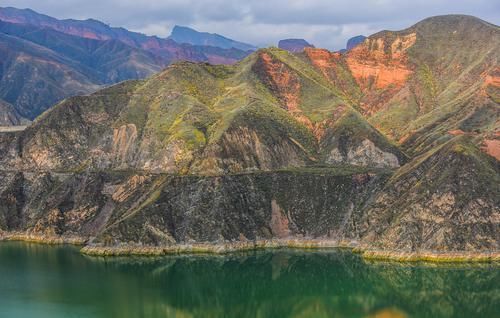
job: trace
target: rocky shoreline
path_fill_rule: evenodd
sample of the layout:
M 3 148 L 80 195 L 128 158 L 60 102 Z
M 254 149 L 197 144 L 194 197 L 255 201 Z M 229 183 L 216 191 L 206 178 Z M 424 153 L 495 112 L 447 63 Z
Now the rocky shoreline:
M 313 240 L 264 240 L 253 242 L 243 242 L 219 244 L 182 244 L 162 247 L 144 246 L 131 246 L 127 245 L 119 246 L 96 246 L 88 245 L 82 248 L 81 252 L 87 255 L 96 256 L 157 256 L 175 254 L 223 254 L 236 252 L 253 250 L 286 248 L 297 249 L 322 249 L 347 248 L 360 255 L 363 259 L 373 261 L 416 262 L 451 263 L 497 263 L 500 265 L 500 252 L 462 252 L 464 251 L 450 252 L 420 251 L 414 252 L 374 250 L 366 249 L 355 247 L 347 243 L 331 241 Z
M 314 239 L 282 239 L 215 243 L 202 243 L 180 244 L 161 246 L 151 246 L 136 244 L 123 244 L 112 246 L 93 244 L 86 245 L 90 239 L 76 236 L 49 236 L 24 233 L 0 233 L 0 241 L 19 241 L 53 245 L 60 244 L 83 245 L 80 252 L 88 256 L 111 257 L 138 256 L 161 256 L 183 254 L 209 254 L 216 255 L 247 251 L 270 249 L 279 249 L 283 248 L 313 250 L 324 249 L 344 248 L 351 249 L 353 253 L 358 253 L 363 259 L 371 261 L 410 262 L 453 263 L 489 263 L 500 264 L 500 252 L 496 251 L 473 252 L 463 251 L 440 252 L 436 251 L 404 251 L 374 250 L 369 247 L 361 247 L 355 242 Z
M 0 232 L 0 241 L 18 241 L 36 243 L 51 245 L 67 244 L 72 245 L 85 245 L 89 240 L 78 236 L 65 236 L 41 235 L 29 233 L 21 233 L 17 232 L 11 233 Z
M 292 248 L 297 249 L 317 249 L 340 248 L 353 248 L 348 242 L 341 242 L 328 240 L 280 239 L 270 240 L 244 241 L 221 243 L 204 243 L 178 244 L 166 246 L 159 246 L 125 245 L 111 246 L 89 245 L 82 248 L 81 252 L 88 255 L 101 256 L 156 256 L 174 254 L 224 254 L 242 251 L 246 251 L 266 249 Z
M 353 251 L 355 252 L 359 251 L 361 255 L 365 260 L 376 261 L 414 262 L 448 263 L 496 263 L 500 265 L 500 253 L 497 251 L 473 252 L 463 251 L 437 252 L 439 251 L 417 251 L 413 252 L 399 251 L 373 250 L 354 249 Z

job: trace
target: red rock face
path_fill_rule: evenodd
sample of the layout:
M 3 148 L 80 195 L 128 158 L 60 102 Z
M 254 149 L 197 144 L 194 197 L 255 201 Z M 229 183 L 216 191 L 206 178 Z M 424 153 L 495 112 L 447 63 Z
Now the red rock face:
M 291 112 L 295 112 L 300 111 L 298 107 L 300 99 L 300 93 L 301 85 L 297 77 L 288 68 L 285 64 L 275 59 L 268 53 L 259 53 L 258 60 L 255 65 L 256 73 L 260 76 L 262 81 L 276 94 L 283 108 Z
M 350 51 L 347 55 L 347 63 L 359 85 L 364 88 L 371 86 L 377 89 L 384 89 L 391 85 L 397 87 L 401 87 L 405 84 L 408 77 L 413 71 L 408 64 L 406 51 L 416 42 L 416 35 L 415 33 L 404 36 L 398 37 L 391 43 L 387 43 L 384 38 L 367 39 L 363 44 L 359 45 Z
M 324 77 L 328 79 L 335 87 L 339 89 L 347 96 L 354 97 L 351 96 L 354 89 L 355 83 L 345 76 L 347 68 L 344 56 L 340 53 L 336 52 L 331 52 L 324 49 L 306 48 L 304 52 L 306 56 L 310 61 L 312 65 L 322 73 Z
M 448 134 L 455 136 L 467 134 L 465 132 L 459 129 L 455 129 L 457 130 L 452 130 L 448 131 Z
M 361 44 L 349 51 L 346 58 L 346 62 L 352 74 L 363 91 L 365 95 L 360 107 L 364 110 L 365 114 L 372 114 L 376 112 L 406 84 L 408 77 L 414 72 L 408 62 L 407 50 L 416 42 L 416 34 L 412 33 L 404 36 L 399 36 L 395 39 L 390 41 L 384 37 L 376 38 L 368 38 Z

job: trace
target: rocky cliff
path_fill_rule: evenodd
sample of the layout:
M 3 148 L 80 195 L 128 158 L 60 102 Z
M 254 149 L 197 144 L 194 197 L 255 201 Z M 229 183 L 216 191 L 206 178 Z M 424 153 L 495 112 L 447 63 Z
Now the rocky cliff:
M 107 173 L 102 172 L 86 173 L 1 173 L 2 185 L 0 191 L 1 209 L 0 228 L 5 231 L 22 232 L 49 237 L 61 235 L 83 237 L 97 243 L 112 245 L 119 243 L 155 245 L 170 245 L 174 243 L 244 241 L 264 239 L 298 237 L 343 240 L 360 238 L 357 229 L 362 209 L 370 196 L 388 176 L 382 172 L 359 171 L 305 170 L 207 177 L 197 176 L 176 176 L 161 174 L 141 174 L 125 172 Z

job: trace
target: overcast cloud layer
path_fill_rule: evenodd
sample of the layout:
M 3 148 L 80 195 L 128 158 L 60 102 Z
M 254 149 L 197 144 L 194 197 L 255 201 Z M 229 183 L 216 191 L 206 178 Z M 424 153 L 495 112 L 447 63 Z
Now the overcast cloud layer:
M 369 35 L 384 29 L 397 30 L 405 28 L 424 18 L 435 15 L 457 13 L 473 15 L 498 25 L 500 21 L 500 0 L 426 0 L 422 1 L 380 0 L 252 0 L 128 0 L 0 0 L 0 6 L 11 6 L 19 8 L 28 8 L 58 18 L 97 19 L 114 26 L 120 26 L 151 35 L 167 37 L 175 24 L 193 27 L 197 30 L 218 33 L 234 39 L 261 46 L 275 45 L 278 40 L 286 38 L 303 38 L 319 47 L 334 49 L 343 48 L 347 39 L 358 34 Z

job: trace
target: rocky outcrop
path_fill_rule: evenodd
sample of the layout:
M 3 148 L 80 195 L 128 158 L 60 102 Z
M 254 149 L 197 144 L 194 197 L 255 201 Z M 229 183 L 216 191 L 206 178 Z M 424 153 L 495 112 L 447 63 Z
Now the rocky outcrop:
M 296 111 L 299 103 L 301 85 L 298 78 L 288 67 L 288 66 L 281 61 L 273 58 L 273 56 L 266 52 L 262 52 L 258 54 L 258 59 L 254 66 L 254 71 L 260 76 L 262 81 L 277 95 L 282 105 L 282 107 L 289 111 Z
M 262 131 L 257 130 L 253 127 L 239 127 L 226 132 L 218 143 L 208 146 L 204 151 L 200 159 L 195 160 L 191 168 L 192 173 L 205 173 L 218 174 L 260 170 L 269 171 L 283 168 L 284 167 L 302 167 L 307 166 L 310 160 L 306 151 L 291 138 L 287 137 L 282 138 L 277 130 L 277 135 L 272 137 L 262 135 Z
M 325 159 L 326 163 L 331 164 L 351 163 L 362 166 L 373 166 L 383 168 L 396 168 L 400 166 L 397 156 L 389 152 L 385 152 L 378 148 L 370 140 L 366 139 L 357 147 L 352 147 L 348 149 L 343 153 L 337 148 L 332 149 Z

